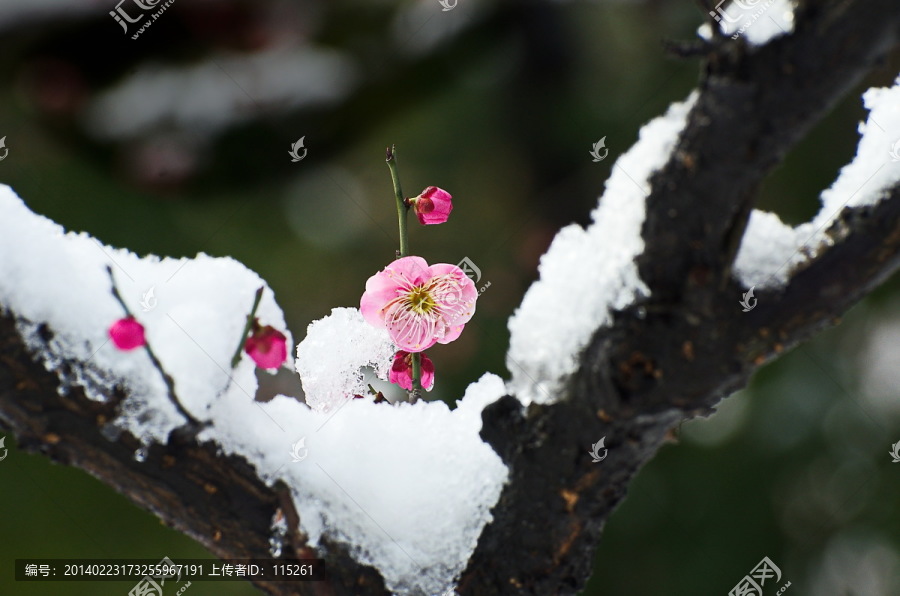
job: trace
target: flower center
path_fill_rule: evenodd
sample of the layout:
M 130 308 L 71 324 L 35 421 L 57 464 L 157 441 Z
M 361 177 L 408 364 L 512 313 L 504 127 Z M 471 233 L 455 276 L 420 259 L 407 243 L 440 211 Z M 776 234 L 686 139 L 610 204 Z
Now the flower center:
M 417 286 L 412 288 L 407 296 L 407 303 L 410 310 L 417 314 L 428 314 L 435 308 L 436 304 L 432 296 L 427 287 L 421 286 Z
M 430 199 L 424 198 L 420 198 L 416 204 L 416 210 L 421 213 L 428 213 L 434 210 L 434 202 Z

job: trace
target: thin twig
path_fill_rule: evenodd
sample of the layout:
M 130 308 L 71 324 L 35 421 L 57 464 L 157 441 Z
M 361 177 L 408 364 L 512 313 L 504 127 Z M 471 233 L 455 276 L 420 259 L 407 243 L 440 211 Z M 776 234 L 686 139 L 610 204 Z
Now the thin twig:
M 195 425 L 201 425 L 201 422 L 188 412 L 180 403 L 176 396 L 173 379 L 166 373 L 157 357 L 151 347 L 149 342 L 145 338 L 144 347 L 154 367 L 158 370 L 162 377 L 167 388 L 167 392 L 169 399 L 175 407 L 177 411 L 191 423 Z M 106 269 L 109 275 L 111 282 L 112 293 L 123 309 L 129 318 L 136 319 L 122 298 L 119 292 L 116 284 L 111 266 L 107 265 Z
M 236 350 L 231 361 L 231 368 L 234 369 L 240 361 L 241 355 L 249 332 L 253 324 L 256 312 L 260 303 L 264 289 L 264 285 L 256 291 L 254 301 L 247 319 Z

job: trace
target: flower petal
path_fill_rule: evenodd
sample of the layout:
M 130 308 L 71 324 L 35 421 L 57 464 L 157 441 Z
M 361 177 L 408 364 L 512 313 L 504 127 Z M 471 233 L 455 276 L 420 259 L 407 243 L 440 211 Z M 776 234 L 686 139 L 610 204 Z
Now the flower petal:
M 412 391 L 412 373 L 410 364 L 408 359 L 409 353 L 404 351 L 398 351 L 395 355 L 389 375 L 389 382 L 396 384 L 408 391 Z
M 459 325 L 457 326 L 451 326 L 446 328 L 446 331 L 442 337 L 437 339 L 437 343 L 446 344 L 456 340 L 460 335 L 464 328 L 464 325 Z
M 432 346 L 437 340 L 435 325 L 437 321 L 435 317 L 431 317 L 412 312 L 399 303 L 393 303 L 385 314 L 385 324 L 392 340 L 398 348 L 411 352 L 420 352 Z
M 435 374 L 434 376 L 435 369 L 432 360 L 423 352 L 421 355 L 421 377 L 420 381 L 422 386 L 425 390 L 430 391 L 433 387 Z
M 422 257 L 414 256 L 408 256 L 402 257 L 394 261 L 385 268 L 384 272 L 393 277 L 407 281 L 413 285 L 419 285 L 429 278 L 429 267 L 426 261 Z
M 470 320 L 474 314 L 478 293 L 473 282 L 464 273 L 458 266 L 446 264 L 436 264 L 429 268 L 435 280 L 435 300 L 441 306 L 443 319 L 447 325 L 455 326 L 464 324 Z
M 395 355 L 389 375 L 389 381 L 400 386 L 402 388 L 411 391 L 413 386 L 411 353 L 400 350 Z M 425 354 L 421 352 L 421 377 L 420 381 L 422 386 L 425 390 L 431 390 L 434 383 L 434 365 L 430 358 Z
M 386 305 L 398 296 L 398 287 L 396 281 L 383 271 L 375 274 L 367 280 L 366 289 L 360 300 L 360 311 L 367 322 L 376 327 L 384 327 L 384 315 L 382 311 Z

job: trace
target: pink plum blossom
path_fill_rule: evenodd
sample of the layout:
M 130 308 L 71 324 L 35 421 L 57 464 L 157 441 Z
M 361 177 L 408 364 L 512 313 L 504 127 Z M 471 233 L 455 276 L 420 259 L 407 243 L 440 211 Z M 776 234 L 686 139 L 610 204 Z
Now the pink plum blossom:
M 392 340 L 398 349 L 410 352 L 420 352 L 437 343 L 447 344 L 458 338 L 464 327 L 474 314 L 477 292 L 474 284 L 458 266 L 447 264 L 437 264 L 429 266 L 423 258 L 416 256 L 409 256 L 398 259 L 368 279 L 360 305 L 361 314 L 373 326 L 386 328 Z
M 395 353 L 394 360 L 389 375 L 389 381 L 408 391 L 412 391 L 412 354 L 402 350 Z M 434 365 L 430 358 L 423 352 L 421 355 L 421 377 L 420 381 L 422 386 L 425 390 L 431 390 L 434 383 Z
M 144 327 L 131 316 L 129 316 L 118 320 L 111 325 L 108 331 L 109 336 L 116 348 L 124 351 L 128 351 L 142 346 L 146 343 L 145 338 Z
M 276 369 L 284 363 L 287 357 L 286 336 L 271 326 L 260 327 L 254 320 L 253 330 L 251 334 L 246 340 L 244 349 L 258 367 L 266 369 Z
M 426 188 L 416 197 L 409 199 L 410 204 L 413 208 L 421 224 L 426 225 L 443 223 L 447 221 L 452 208 L 452 196 L 446 191 L 433 185 Z

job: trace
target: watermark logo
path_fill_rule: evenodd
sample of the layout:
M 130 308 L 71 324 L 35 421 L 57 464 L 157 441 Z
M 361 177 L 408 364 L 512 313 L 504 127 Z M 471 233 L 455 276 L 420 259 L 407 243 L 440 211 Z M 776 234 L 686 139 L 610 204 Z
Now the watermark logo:
M 727 0 L 721 0 L 715 7 L 715 11 L 709 11 L 709 15 L 713 17 L 718 22 L 722 22 L 724 20 L 730 23 L 735 23 L 740 21 L 742 17 L 735 18 L 731 17 L 728 13 L 722 6 Z M 735 2 L 740 8 L 745 9 L 745 6 L 741 3 Z
M 734 24 L 743 22 L 739 28 L 735 27 L 737 29 L 735 33 L 731 35 L 731 39 L 737 39 L 754 23 L 774 4 L 775 0 L 767 0 L 764 5 L 759 6 L 764 0 L 734 0 L 729 4 L 729 8 L 737 8 L 741 13 L 735 18 L 725 10 L 722 6 L 727 0 L 721 0 L 715 5 L 715 10 L 708 13 L 717 23 L 723 23 L 723 30 L 725 27 L 724 23 Z M 732 27 L 727 28 L 734 30 Z
M 709 15 L 713 17 L 717 22 L 721 22 L 723 19 L 731 23 L 739 22 L 743 17 L 733 18 L 721 7 L 727 0 L 721 0 L 716 6 L 714 11 L 710 11 Z M 742 10 L 746 11 L 751 10 L 763 0 L 733 0 L 732 4 Z M 768 3 L 770 6 L 771 2 Z
M 602 461 L 606 458 L 608 454 L 608 450 L 605 446 L 605 436 L 595 443 L 591 445 L 591 449 L 589 452 L 592 458 L 592 463 L 597 463 Z M 603 452 L 602 456 L 599 454 L 600 450 L 604 451 Z
M 2 461 L 7 458 L 8 453 L 8 449 L 5 448 L 5 436 L 1 437 L 0 438 L 0 449 L 2 449 L 2 456 L 0 456 L 0 461 Z
M 892 451 L 889 452 L 892 457 L 892 463 L 900 463 L 900 440 L 898 442 L 892 445 Z M 0 439 L 0 446 L 2 446 L 2 439 Z
M 304 145 L 305 134 L 293 144 L 289 153 L 292 158 L 291 162 L 298 162 L 304 159 L 307 154 L 307 150 Z M 302 155 L 298 153 L 301 148 L 303 152 Z
M 2 150 L 2 156 L 0 156 L 0 162 L 8 156 L 9 150 L 5 145 L 6 137 L 7 136 L 3 136 L 0 140 L 0 150 Z
M 121 5 L 128 0 L 121 0 L 116 6 L 115 9 L 109 12 L 110 16 L 112 16 L 116 22 L 121 25 L 125 34 L 128 34 L 128 24 L 132 24 L 137 22 L 142 19 L 144 15 L 140 12 L 136 18 L 132 18 Z
M 442 12 L 446 12 L 452 10 L 457 6 L 458 0 L 452 0 L 452 4 L 449 0 L 439 0 L 439 3 L 442 8 Z
M 174 563 L 170 558 L 166 556 L 155 566 L 155 570 L 159 572 L 157 575 L 149 575 L 145 576 L 128 592 L 128 596 L 163 596 L 163 588 L 166 579 L 173 579 L 180 582 L 182 565 Z M 180 596 L 191 586 L 191 582 L 188 582 L 176 592 L 176 596 Z
M 482 277 L 482 273 L 480 269 L 472 260 L 465 256 L 457 265 L 463 272 L 466 276 L 476 284 L 479 282 Z M 490 280 L 478 290 L 478 296 L 482 295 L 491 285 Z
M 748 312 L 754 309 L 757 304 L 757 300 L 754 296 L 754 290 L 755 286 L 752 286 L 749 290 L 742 295 L 742 299 L 739 303 L 743 308 L 743 312 Z
M 292 458 L 292 462 L 295 463 L 301 462 L 307 458 L 308 454 L 308 450 L 305 446 L 305 437 L 303 437 L 293 444 L 290 453 Z
M 155 581 L 154 577 L 149 576 L 145 576 L 128 593 L 129 596 L 163 596 L 162 587 Z
M 160 5 L 163 0 L 120 0 L 113 11 L 108 12 L 122 28 L 125 34 L 129 34 L 129 25 L 137 23 L 143 19 L 146 12 L 159 8 L 156 12 L 152 12 L 149 19 L 142 24 L 136 34 L 132 35 L 132 39 L 137 39 L 167 8 L 173 4 L 174 0 L 166 0 L 164 4 Z M 128 2 L 130 5 L 130 10 L 126 10 L 122 5 Z M 133 17 L 132 14 L 138 15 Z
M 457 265 L 463 272 L 467 276 L 475 283 L 479 282 L 482 276 L 481 271 L 473 261 L 467 257 L 464 257 Z
M 152 286 L 147 292 L 142 294 L 142 298 L 140 302 L 140 305 L 144 313 L 145 312 L 149 312 L 154 309 L 157 305 L 157 300 L 154 295 L 155 286 Z
M 768 580 L 775 580 L 770 583 L 777 583 L 781 580 L 782 574 L 779 568 L 766 556 L 729 592 L 729 596 L 763 596 L 763 587 Z M 779 595 L 784 593 L 792 582 L 788 582 L 775 593 Z
M 593 149 L 589 152 L 593 158 L 593 162 L 599 162 L 606 158 L 608 154 L 609 150 L 605 145 L 606 135 L 592 145 Z M 603 151 L 602 156 L 600 152 L 601 148 Z
M 900 138 L 892 146 L 892 148 L 889 154 L 890 154 L 892 161 L 896 162 L 900 162 Z M 0 139 L 0 143 L 2 143 L 3 139 Z
M 446 308 L 453 312 L 459 314 L 466 310 L 466 305 L 463 300 L 463 287 L 459 284 L 454 284 L 447 289 L 442 298 Z

